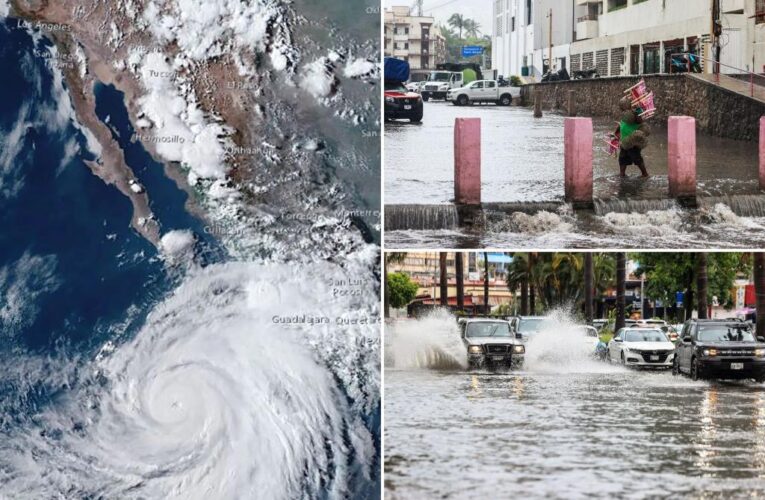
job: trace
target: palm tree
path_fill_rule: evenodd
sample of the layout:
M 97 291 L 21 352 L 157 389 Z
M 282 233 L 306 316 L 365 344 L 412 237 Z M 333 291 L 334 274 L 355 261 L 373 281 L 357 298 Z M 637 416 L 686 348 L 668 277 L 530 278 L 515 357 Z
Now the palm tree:
M 480 34 L 480 23 L 472 19 L 464 19 L 463 24 L 464 31 L 466 36 L 473 38 L 478 38 Z
M 387 252 L 385 256 L 383 264 L 384 270 L 384 284 L 385 288 L 384 299 L 384 317 L 388 319 L 390 310 L 389 300 L 388 277 L 388 265 L 392 263 L 402 263 L 408 254 L 405 252 Z
M 754 258 L 754 280 L 756 300 L 756 336 L 765 336 L 765 253 L 761 252 L 755 252 L 753 256 Z
M 599 318 L 603 318 L 605 307 L 604 296 L 606 291 L 613 286 L 616 271 L 614 259 L 608 254 L 600 253 L 594 256 L 594 274 L 593 279 L 595 291 L 598 298 L 598 309 L 597 313 Z
M 464 272 L 463 253 L 458 251 L 455 254 L 455 269 L 456 281 L 457 307 L 460 312 L 464 309 Z
M 625 301 L 626 283 L 626 256 L 624 252 L 618 252 L 616 255 L 616 283 L 617 287 L 616 294 L 616 315 L 615 332 L 624 327 L 625 325 L 625 313 L 626 305 Z
M 489 309 L 489 279 L 488 256 L 488 252 L 483 252 L 484 258 L 484 313 L 488 315 Z
M 448 289 L 447 266 L 447 252 L 439 252 L 440 283 L 440 302 L 441 306 L 448 307 Z
M 695 255 L 697 288 L 698 316 L 699 319 L 707 319 L 708 315 L 707 294 L 708 294 L 707 261 L 707 257 L 704 252 L 700 252 Z
M 451 27 L 458 30 L 459 35 L 459 39 L 462 40 L 462 34 L 465 27 L 465 23 L 466 19 L 463 15 L 457 13 L 453 13 L 449 18 L 447 22 Z
M 584 309 L 585 315 L 585 321 L 589 324 L 591 324 L 593 320 L 593 281 L 594 277 L 593 272 L 593 257 L 592 253 L 588 252 L 584 254 L 584 285 L 585 305 Z
M 508 265 L 506 281 L 509 290 L 514 293 L 520 289 L 521 297 L 521 302 L 519 314 L 523 316 L 529 315 L 528 303 L 529 287 L 531 278 L 530 261 L 530 254 L 518 252 L 513 254 L 513 261 Z

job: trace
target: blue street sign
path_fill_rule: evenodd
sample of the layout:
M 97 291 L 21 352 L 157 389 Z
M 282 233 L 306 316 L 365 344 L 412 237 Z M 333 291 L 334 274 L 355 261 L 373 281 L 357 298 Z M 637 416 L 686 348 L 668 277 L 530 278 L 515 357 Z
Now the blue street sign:
M 468 57 L 480 55 L 483 53 L 483 47 L 479 46 L 463 46 L 462 49 L 462 56 L 464 57 Z
M 676 299 L 677 307 L 681 307 L 683 306 L 684 298 L 684 293 L 682 292 L 676 292 Z

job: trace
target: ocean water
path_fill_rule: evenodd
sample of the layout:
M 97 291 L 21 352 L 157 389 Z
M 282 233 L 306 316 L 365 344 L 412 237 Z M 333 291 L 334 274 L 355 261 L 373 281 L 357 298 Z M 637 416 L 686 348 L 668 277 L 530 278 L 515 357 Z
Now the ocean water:
M 126 161 L 148 193 L 162 231 L 191 230 L 196 236 L 192 259 L 179 265 L 166 259 L 130 227 L 131 203 L 116 189 L 92 174 L 84 161 L 94 158 L 50 67 L 42 56 L 50 42 L 7 19 L 0 26 L 0 170 L 0 497 L 23 498 L 327 498 L 379 496 L 379 327 L 365 325 L 363 316 L 378 289 L 370 278 L 348 300 L 336 300 L 326 275 L 345 283 L 369 272 L 370 254 L 340 265 L 319 262 L 306 269 L 288 264 L 233 262 L 205 228 L 205 223 L 186 209 L 188 197 L 138 143 L 131 142 L 132 131 L 119 90 L 97 85 L 97 112 L 125 151 Z M 279 318 L 326 317 L 328 322 L 286 324 Z

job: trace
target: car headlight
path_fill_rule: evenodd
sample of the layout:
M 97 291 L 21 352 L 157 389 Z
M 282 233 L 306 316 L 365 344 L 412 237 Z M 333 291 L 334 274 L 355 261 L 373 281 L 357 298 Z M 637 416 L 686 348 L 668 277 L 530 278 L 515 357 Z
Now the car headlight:
M 714 348 L 710 349 L 707 349 L 703 350 L 703 355 L 712 357 L 717 355 L 718 353 L 717 349 L 712 349 Z
M 482 353 L 482 349 L 481 346 L 473 345 L 468 347 L 468 352 L 471 354 L 478 354 Z
M 394 98 L 392 97 L 385 97 L 385 101 L 389 103 L 391 103 L 395 102 Z
M 760 357 L 761 357 L 765 356 L 765 349 L 755 349 L 754 352 L 755 356 Z
M 522 345 L 515 345 L 513 349 L 513 352 L 521 354 L 525 353 L 525 347 Z

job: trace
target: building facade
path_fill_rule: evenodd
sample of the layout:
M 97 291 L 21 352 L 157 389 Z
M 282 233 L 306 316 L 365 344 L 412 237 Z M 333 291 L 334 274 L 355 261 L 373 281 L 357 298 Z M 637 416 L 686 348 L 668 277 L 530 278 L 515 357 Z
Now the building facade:
M 495 0 L 493 5 L 492 52 L 492 68 L 498 76 L 503 76 L 507 78 L 514 75 L 524 77 L 530 77 L 536 74 L 533 66 L 534 46 L 534 13 L 532 0 Z
M 713 23 L 712 2 L 708 0 L 685 0 L 681 2 L 662 0 L 576 0 L 576 41 L 570 46 L 572 70 L 586 70 L 596 68 L 601 76 L 609 76 L 666 73 L 672 72 L 672 56 L 681 53 L 693 53 L 700 56 L 702 71 L 711 73 L 713 66 L 710 62 L 714 56 L 712 43 Z M 762 57 L 763 25 L 765 15 L 765 0 L 720 0 L 719 29 L 721 73 L 761 72 L 764 61 Z
M 445 39 L 437 26 L 435 26 L 433 17 L 412 15 L 410 7 L 400 6 L 395 6 L 384 11 L 384 56 L 389 57 L 394 57 L 408 61 L 412 70 L 433 69 L 438 64 L 445 61 L 446 49 Z
M 498 0 L 493 3 L 495 25 L 492 38 L 495 69 L 502 75 L 528 75 L 537 81 L 551 63 L 553 71 L 565 67 L 569 72 L 596 69 L 601 76 L 672 73 L 672 55 L 691 52 L 699 56 L 702 71 L 711 72 L 715 48 L 712 44 L 713 22 L 712 0 Z M 719 0 L 718 24 L 721 73 L 765 72 L 765 0 Z

